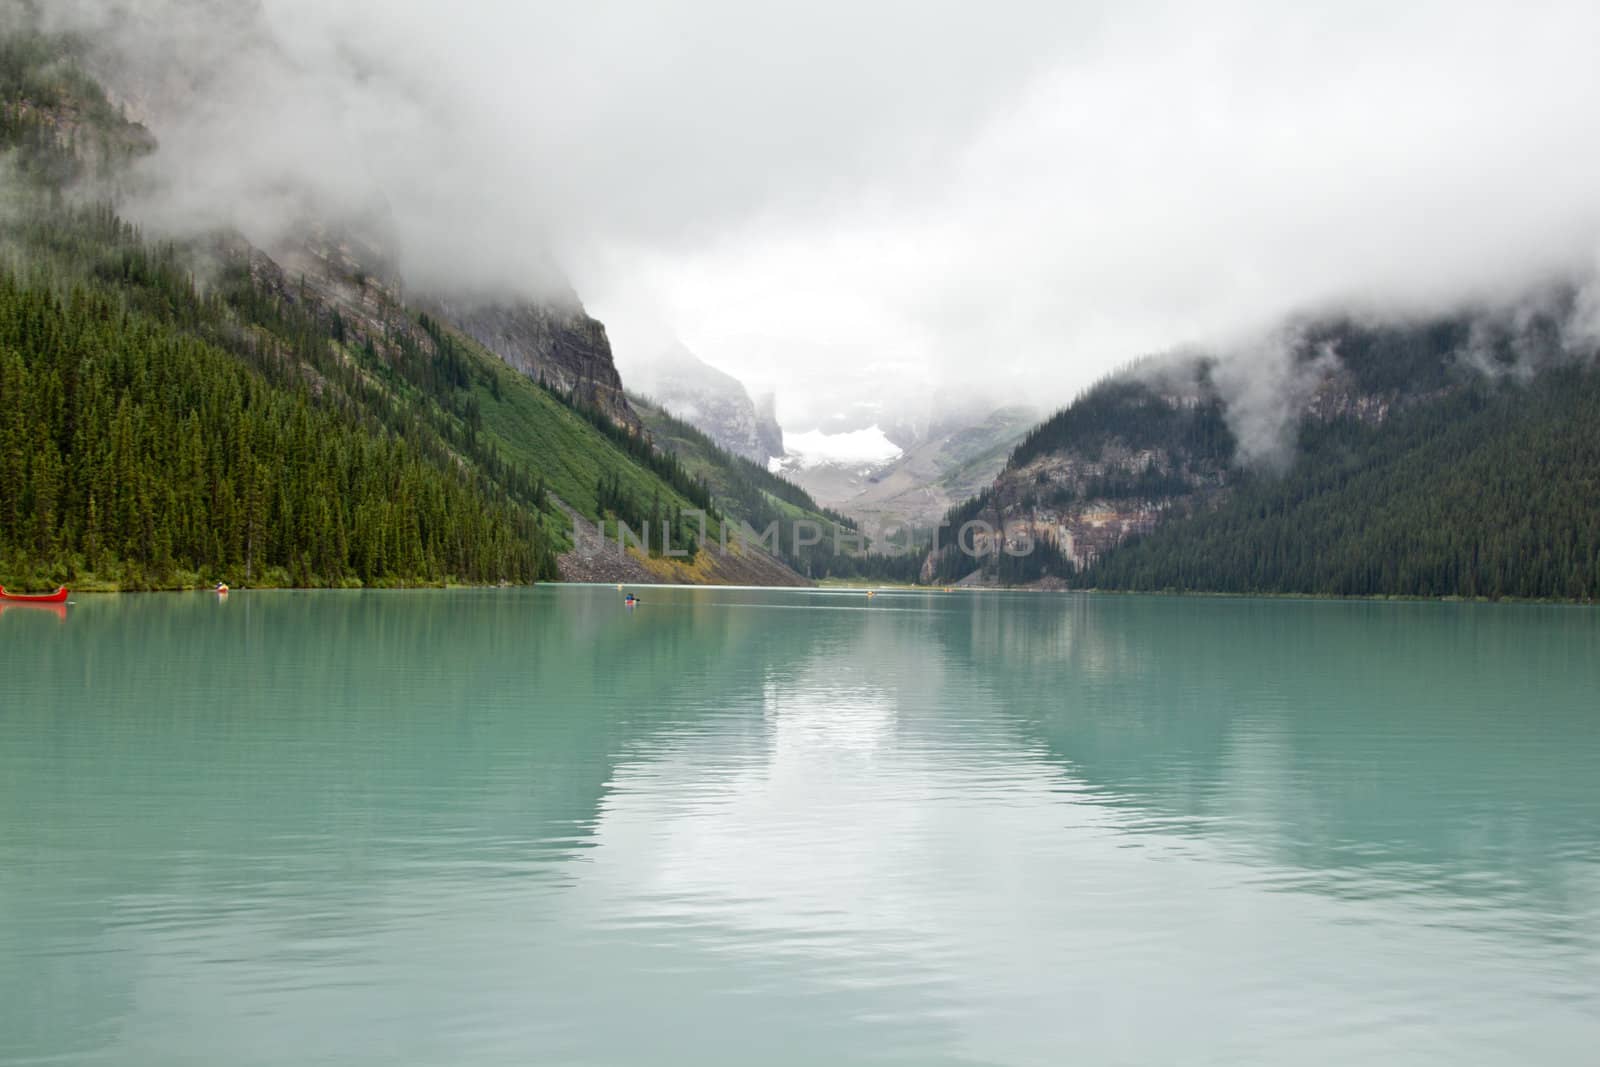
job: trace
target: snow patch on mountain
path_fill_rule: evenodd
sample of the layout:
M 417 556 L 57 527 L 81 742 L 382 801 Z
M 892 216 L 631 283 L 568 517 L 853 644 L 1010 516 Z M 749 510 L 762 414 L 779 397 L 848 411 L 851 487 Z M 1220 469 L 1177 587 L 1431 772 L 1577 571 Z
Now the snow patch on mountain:
M 872 466 L 892 461 L 902 455 L 902 449 L 887 437 L 878 424 L 863 429 L 831 434 L 819 430 L 787 434 L 787 453 L 781 465 L 786 468 L 800 467 L 808 468 L 826 465 L 847 466 L 851 465 Z

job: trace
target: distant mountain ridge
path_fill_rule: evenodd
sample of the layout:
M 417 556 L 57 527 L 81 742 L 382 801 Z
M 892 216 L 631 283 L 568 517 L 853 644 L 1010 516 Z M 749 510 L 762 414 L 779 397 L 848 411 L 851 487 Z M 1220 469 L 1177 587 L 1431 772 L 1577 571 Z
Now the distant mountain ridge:
M 1576 287 L 1538 293 L 1508 312 L 1469 311 L 1412 322 L 1377 323 L 1337 317 L 1294 322 L 1275 341 L 1275 355 L 1243 353 L 1148 360 L 1102 382 L 1027 434 L 992 485 L 947 516 L 954 526 L 979 520 L 1005 537 L 972 527 L 981 559 L 947 547 L 926 560 L 925 578 L 1120 588 L 1268 592 L 1593 598 L 1600 594 L 1599 375 Z
M 914 426 L 900 420 L 882 432 L 902 448 L 899 455 L 882 462 L 785 463 L 782 470 L 821 502 L 852 515 L 871 528 L 889 531 L 909 526 L 929 530 L 950 507 L 984 489 L 1003 466 L 1012 447 L 1037 419 L 1037 412 L 1028 407 L 1013 406 L 984 411 L 945 413 Z
M 700 429 L 666 411 L 647 398 L 635 396 L 631 399 L 652 436 L 707 486 L 717 507 L 762 531 L 776 522 L 780 540 L 779 555 L 785 563 L 808 578 L 888 579 L 903 582 L 913 580 L 920 562 L 914 554 L 890 555 L 835 551 L 837 534 L 858 531 L 859 523 L 853 518 L 818 503 L 803 488 L 784 475 L 723 448 Z M 799 544 L 797 524 L 808 524 L 815 536 L 815 544 Z
M 681 343 L 675 343 L 660 355 L 630 370 L 629 389 L 649 397 L 675 416 L 700 429 L 724 449 L 762 465 L 784 454 L 783 431 L 776 418 L 774 397 L 768 393 L 755 402 L 743 382 L 702 360 Z

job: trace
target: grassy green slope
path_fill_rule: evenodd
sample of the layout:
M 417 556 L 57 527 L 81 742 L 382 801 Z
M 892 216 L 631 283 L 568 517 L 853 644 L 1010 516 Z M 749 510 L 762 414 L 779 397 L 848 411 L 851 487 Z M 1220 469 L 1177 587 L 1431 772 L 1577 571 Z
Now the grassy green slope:
M 491 355 L 479 350 L 484 377 L 475 384 L 485 430 L 503 456 L 528 468 L 535 476 L 543 479 L 551 492 L 588 518 L 599 517 L 596 488 L 602 478 L 613 477 L 620 481 L 623 491 L 644 502 L 659 497 L 665 509 L 694 507 L 688 498 L 664 482 L 656 473 L 639 465 L 585 417 L 551 393 Z M 491 375 L 496 385 L 487 384 Z

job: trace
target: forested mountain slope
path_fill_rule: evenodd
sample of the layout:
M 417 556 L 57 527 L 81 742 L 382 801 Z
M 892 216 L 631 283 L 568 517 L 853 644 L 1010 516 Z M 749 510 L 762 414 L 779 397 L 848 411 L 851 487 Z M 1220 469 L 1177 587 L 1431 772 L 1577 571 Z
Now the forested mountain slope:
M 974 533 L 980 559 L 949 547 L 926 561 L 924 577 L 1121 589 L 1368 595 L 1467 596 L 1595 599 L 1600 591 L 1600 378 L 1576 289 L 1559 288 L 1535 294 L 1511 311 L 1470 311 L 1426 320 L 1388 323 L 1333 318 L 1295 325 L 1280 363 L 1238 354 L 1143 362 L 1101 383 L 1026 436 L 990 489 L 948 516 L 953 526 L 978 519 L 1005 534 Z
M 699 528 L 682 512 L 712 504 L 706 487 L 615 412 L 621 394 L 596 405 L 578 383 L 542 385 L 503 363 L 455 325 L 407 305 L 396 289 L 345 261 L 335 239 L 314 250 L 334 266 L 297 277 L 234 234 L 178 244 L 149 240 L 111 207 L 126 163 L 156 148 L 151 133 L 126 121 L 74 63 L 71 41 L 19 34 L 0 41 L 0 146 L 5 150 L 0 227 L 0 581 L 14 588 L 68 582 L 80 587 L 151 588 L 210 582 L 300 585 L 523 581 L 557 577 L 572 523 L 561 502 L 591 520 L 672 523 L 677 545 Z M 716 561 L 660 561 L 665 580 L 719 580 Z
M 1159 527 L 1111 551 L 1074 580 L 1080 584 L 1122 589 L 1332 594 L 1600 599 L 1600 371 L 1571 367 L 1546 371 L 1529 384 L 1479 385 L 1370 427 L 1348 419 L 1306 424 L 1296 461 L 1287 474 L 1247 476 L 1216 506 Z

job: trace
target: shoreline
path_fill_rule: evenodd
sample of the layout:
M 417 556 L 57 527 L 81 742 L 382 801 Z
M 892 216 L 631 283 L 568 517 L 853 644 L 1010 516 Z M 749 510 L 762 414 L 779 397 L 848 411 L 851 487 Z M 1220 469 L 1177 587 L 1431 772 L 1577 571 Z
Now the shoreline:
M 1412 603 L 1564 606 L 1583 608 L 1600 607 L 1598 601 L 1557 598 L 1478 597 L 1389 594 L 1348 595 L 1273 591 L 1249 592 L 1194 590 L 1134 590 L 1095 588 L 1048 588 L 1036 586 L 956 585 L 946 586 L 864 582 L 851 579 L 823 579 L 810 586 L 756 585 L 700 583 L 621 582 L 623 587 L 677 589 L 751 589 L 781 591 L 808 589 L 824 592 L 871 591 L 938 594 L 953 593 L 1015 593 L 1125 597 L 1288 600 L 1352 603 Z M 608 587 L 620 584 L 609 581 L 558 581 L 482 584 L 445 582 L 312 586 L 276 585 L 230 586 L 229 594 L 248 592 L 359 592 L 530 589 L 541 586 Z M 80 588 L 67 584 L 70 596 L 106 596 L 188 592 L 214 593 L 212 585 L 175 585 L 144 589 L 124 589 L 99 585 Z

